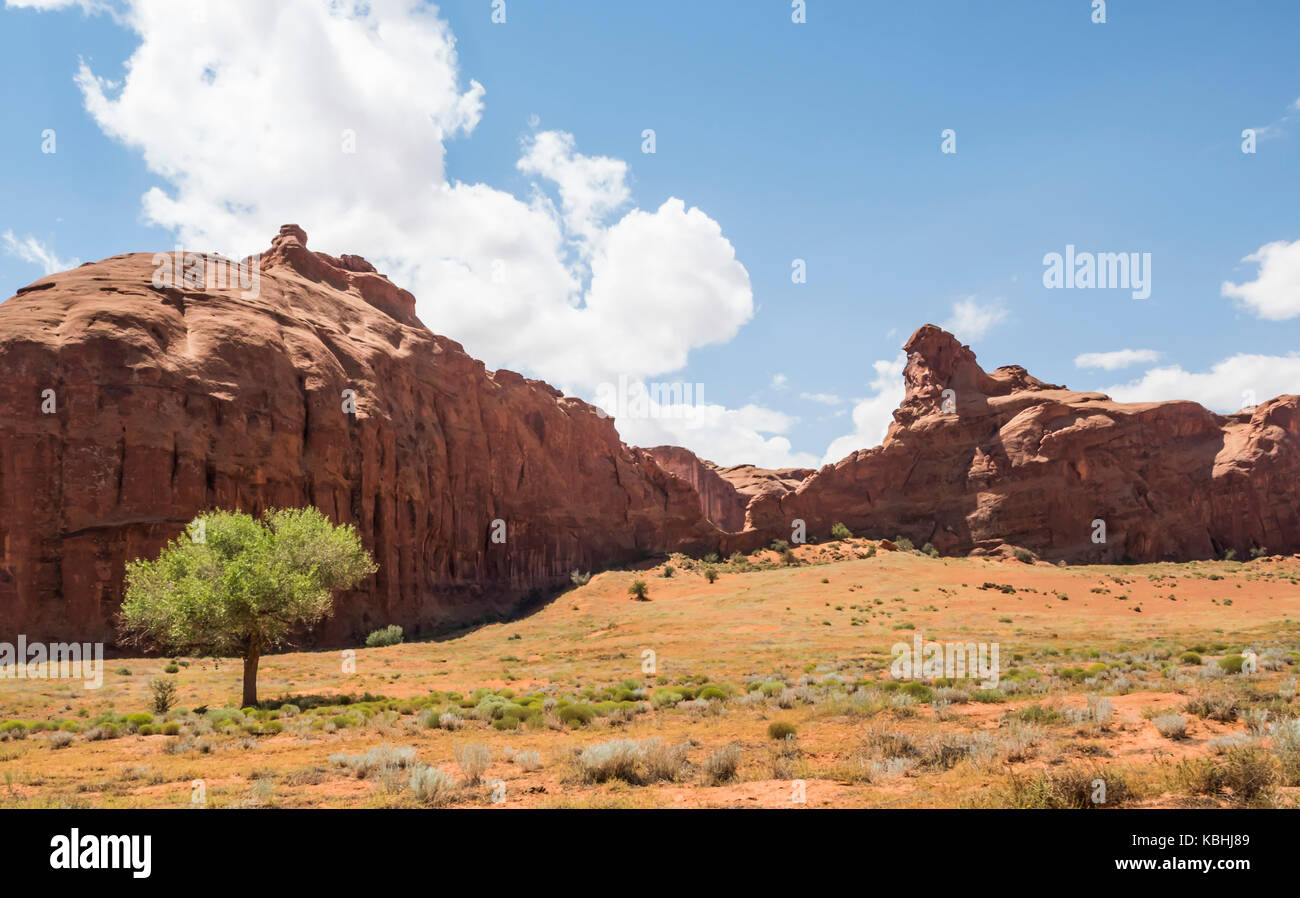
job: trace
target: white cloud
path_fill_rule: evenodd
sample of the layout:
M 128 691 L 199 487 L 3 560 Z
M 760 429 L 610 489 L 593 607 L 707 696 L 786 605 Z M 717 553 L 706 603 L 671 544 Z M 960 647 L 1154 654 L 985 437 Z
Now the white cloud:
M 951 333 L 964 343 L 968 343 L 981 339 L 999 322 L 1006 318 L 1008 314 L 1002 299 L 998 298 L 987 304 L 981 305 L 973 295 L 955 302 L 951 317 L 940 326 Z
M 475 80 L 462 85 L 454 37 L 433 7 L 405 0 L 284 0 L 197 0 L 180 16 L 170 0 L 131 0 L 123 19 L 141 38 L 118 87 L 83 64 L 77 76 L 87 109 L 105 132 L 140 150 L 150 171 L 165 182 L 143 196 L 144 219 L 174 231 L 183 245 L 239 256 L 265 249 L 281 223 L 302 224 L 314 249 L 362 254 L 416 295 L 421 319 L 490 365 L 524 370 L 580 393 L 605 380 L 661 374 L 685 366 L 692 349 L 730 339 L 754 312 L 749 276 L 716 221 L 675 197 L 652 209 L 629 208 L 626 162 L 578 153 L 573 135 L 551 130 L 527 137 L 517 168 L 539 179 L 532 196 L 523 199 L 484 184 L 458 182 L 445 170 L 445 142 L 472 134 L 483 112 L 486 90 Z
M 1220 293 L 1225 297 L 1236 298 L 1257 316 L 1267 320 L 1286 320 L 1300 315 L 1300 239 L 1292 243 L 1277 241 L 1266 244 L 1254 253 L 1245 257 L 1242 261 L 1258 263 L 1258 270 L 1255 280 L 1240 284 L 1224 281 Z
M 612 213 L 630 200 L 630 191 L 626 183 L 627 165 L 624 161 L 605 157 L 588 157 L 576 152 L 573 135 L 564 132 L 546 131 L 534 135 L 526 144 L 526 153 L 515 163 L 521 172 L 538 175 L 555 183 L 561 200 L 565 225 L 569 232 L 587 240 L 597 236 L 601 223 Z
M 12 231 L 8 230 L 0 235 L 6 252 L 26 262 L 40 266 L 45 276 L 77 267 L 80 263 L 79 259 L 62 260 L 57 257 L 53 250 L 33 236 L 28 235 L 20 239 L 16 238 Z
M 1176 365 L 1150 369 L 1139 379 L 1101 390 L 1117 400 L 1125 402 L 1141 402 L 1175 400 L 1192 400 L 1220 413 L 1234 412 L 1281 394 L 1300 394 L 1300 352 L 1284 356 L 1237 354 L 1214 364 L 1208 372 L 1189 372 Z
M 695 393 L 693 402 L 660 402 L 648 397 L 638 407 L 631 400 L 640 388 L 640 381 L 626 384 L 629 408 L 618 409 L 618 388 L 599 391 L 597 404 L 614 417 L 617 429 L 625 442 L 636 446 L 676 445 L 688 447 L 699 456 L 724 466 L 745 463 L 771 468 L 790 467 L 813 467 L 818 462 L 814 454 L 793 451 L 789 439 L 785 436 L 799 419 L 777 411 L 751 404 L 735 409 L 705 402 Z
M 771 382 L 771 388 L 778 390 L 783 390 L 788 388 L 788 376 L 782 373 L 778 373 L 773 375 Z
M 840 397 L 833 394 L 823 393 L 816 393 L 802 392 L 799 397 L 805 400 L 832 406 L 841 404 L 844 400 Z
M 873 363 L 875 375 L 869 386 L 874 391 L 872 396 L 857 401 L 852 412 L 854 431 L 831 442 L 822 459 L 822 464 L 835 463 L 855 450 L 872 448 L 880 444 L 893 420 L 892 413 L 901 404 L 906 392 L 902 373 L 906 363 L 906 354 L 900 353 L 894 360 L 879 360 Z
M 1156 361 L 1160 355 L 1157 351 L 1149 349 L 1123 349 L 1107 352 L 1097 352 L 1083 353 L 1077 356 L 1074 361 L 1075 366 L 1081 368 L 1097 368 L 1107 370 L 1116 370 L 1142 363 L 1150 363 Z

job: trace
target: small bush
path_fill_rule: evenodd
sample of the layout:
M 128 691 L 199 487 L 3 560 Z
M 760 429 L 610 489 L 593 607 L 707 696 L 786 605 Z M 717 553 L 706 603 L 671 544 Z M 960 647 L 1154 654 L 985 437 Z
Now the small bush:
M 1179 657 L 1179 661 L 1185 665 L 1199 665 L 1203 663 L 1202 655 L 1194 651 L 1185 651 Z
M 628 588 L 628 593 L 634 600 L 643 601 L 649 601 L 648 588 L 645 582 L 641 580 L 635 580 Z
M 706 782 L 710 785 L 719 785 L 729 782 L 734 779 L 741 760 L 741 748 L 733 743 L 719 749 L 713 753 L 705 760 L 703 769 Z
M 175 674 L 179 672 L 180 668 L 178 664 L 174 663 L 169 663 L 163 668 L 163 672 L 169 674 Z
M 618 779 L 631 783 L 637 782 L 637 762 L 639 758 L 639 747 L 634 740 L 622 739 L 599 744 L 588 746 L 578 755 L 577 762 L 583 781 L 587 783 L 601 783 L 614 779 Z
M 1179 713 L 1169 713 L 1152 718 L 1152 723 L 1163 737 L 1176 740 L 1185 738 L 1187 733 L 1188 719 Z
M 150 682 L 149 687 L 151 694 L 152 708 L 156 714 L 165 714 L 175 705 L 177 688 L 174 681 L 157 678 Z
M 704 576 L 709 583 L 713 583 L 717 580 L 719 575 L 717 570 L 711 566 L 704 569 Z
M 571 582 L 576 586 L 585 586 L 590 582 L 592 575 L 590 572 L 582 573 L 575 569 L 570 574 Z
M 1034 554 L 1028 550 L 1023 548 L 1016 548 L 1014 551 L 1014 557 L 1019 561 L 1026 564 L 1033 564 L 1035 560 Z
M 595 716 L 594 710 L 589 705 L 571 704 L 558 709 L 557 715 L 562 723 L 574 726 L 584 726 L 590 723 Z
M 367 636 L 365 643 L 368 648 L 383 647 L 399 644 L 403 641 L 403 629 L 395 624 L 373 631 Z
M 1219 667 L 1227 673 L 1232 674 L 1237 674 L 1241 673 L 1245 658 L 1239 654 L 1233 654 L 1222 657 L 1217 663 Z
M 416 800 L 429 807 L 442 807 L 449 803 L 454 796 L 454 786 L 452 778 L 438 768 L 418 763 L 413 770 L 409 782 L 409 787 Z
M 841 540 L 852 538 L 852 533 L 843 523 L 837 522 L 832 525 L 830 533 L 832 539 Z
M 772 721 L 768 727 L 767 731 L 769 739 L 780 740 L 797 736 L 797 728 L 792 724 L 785 721 Z
M 454 756 L 466 780 L 471 784 L 477 784 L 489 765 L 491 758 L 489 747 L 485 744 L 472 742 L 454 747 Z

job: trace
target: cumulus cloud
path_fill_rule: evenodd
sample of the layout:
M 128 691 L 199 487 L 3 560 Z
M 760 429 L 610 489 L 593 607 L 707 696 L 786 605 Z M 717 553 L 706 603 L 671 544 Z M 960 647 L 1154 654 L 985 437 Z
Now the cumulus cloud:
M 771 382 L 771 387 L 776 390 L 785 390 L 788 386 L 788 376 L 782 373 L 778 373 L 773 375 Z
M 516 169 L 535 178 L 531 194 L 522 198 L 486 184 L 461 182 L 446 170 L 446 142 L 470 137 L 483 115 L 487 92 L 481 83 L 463 78 L 452 32 L 433 6 L 408 0 L 193 0 L 179 16 L 172 0 L 117 0 L 115 17 L 140 39 L 119 77 L 82 63 L 76 74 L 86 109 L 104 133 L 137 150 L 160 183 L 142 196 L 143 219 L 173 232 L 184 246 L 239 257 L 264 250 L 282 223 L 302 224 L 314 249 L 362 254 L 416 295 L 418 315 L 433 331 L 453 337 L 490 366 L 521 369 L 584 396 L 619 378 L 643 379 L 683 368 L 694 348 L 730 340 L 755 313 L 749 277 L 718 222 L 677 196 L 645 208 L 634 207 L 624 160 L 580 153 L 575 135 L 554 129 L 525 135 Z M 733 409 L 710 405 L 661 431 L 619 420 L 620 434 L 630 443 L 680 442 L 718 459 L 788 465 L 808 462 L 782 435 L 795 419 L 753 406 Z M 58 0 L 21 0 L 23 5 L 47 8 L 72 5 Z
M 835 463 L 855 450 L 872 448 L 880 444 L 893 420 L 892 413 L 901 403 L 905 395 L 903 372 L 906 362 L 906 354 L 900 353 L 894 360 L 879 360 L 873 363 L 874 376 L 869 385 L 873 391 L 871 396 L 856 401 L 852 414 L 854 428 L 853 432 L 832 441 L 822 459 L 822 464 Z
M 1116 351 L 1083 353 L 1075 357 L 1074 363 L 1077 368 L 1091 368 L 1109 370 L 1117 370 L 1137 364 L 1155 362 L 1160 355 L 1157 351 L 1149 349 L 1121 349 Z
M 1177 365 L 1154 368 L 1135 380 L 1102 390 L 1119 401 L 1136 402 L 1175 400 L 1192 400 L 1220 413 L 1234 412 L 1282 394 L 1300 394 L 1300 352 L 1284 356 L 1249 354 L 1236 354 L 1215 364 L 1207 371 L 1190 372 Z
M 642 446 L 671 445 L 685 446 L 700 456 L 724 466 L 749 463 L 762 467 L 814 467 L 817 461 L 815 454 L 794 451 L 786 435 L 797 422 L 798 418 L 752 404 L 733 409 L 704 401 L 698 384 L 652 384 L 625 381 L 616 386 L 605 385 L 597 392 L 595 404 L 614 418 L 617 429 L 626 443 Z M 674 398 L 664 394 L 675 388 L 678 392 Z
M 405 0 L 289 0 L 271 5 L 255 0 L 196 0 L 183 16 L 166 0 L 129 0 L 122 19 L 140 38 L 119 85 L 84 62 L 76 75 L 88 111 L 105 132 L 139 151 L 161 183 L 143 196 L 144 219 L 173 231 L 183 245 L 238 256 L 264 249 L 282 222 L 304 226 L 315 249 L 362 254 L 417 296 L 419 316 L 435 331 L 454 337 L 489 365 L 523 369 L 578 393 L 621 375 L 644 378 L 681 368 L 694 348 L 730 339 L 754 312 L 749 277 L 719 225 L 701 210 L 671 196 L 651 209 L 631 208 L 626 162 L 579 152 L 573 134 L 549 130 L 525 137 L 517 169 L 538 179 L 532 195 L 523 199 L 485 184 L 459 182 L 446 171 L 446 141 L 469 138 L 482 116 L 487 91 L 478 81 L 462 79 L 453 35 L 434 7 Z
M 950 318 L 940 325 L 963 342 L 971 342 L 981 339 L 998 323 L 1007 317 L 1008 313 L 1002 299 L 998 298 L 987 304 L 981 304 L 974 295 L 955 302 Z
M 79 259 L 61 260 L 52 249 L 33 236 L 28 235 L 18 239 L 11 230 L 6 230 L 0 237 L 6 253 L 27 262 L 41 267 L 45 276 L 77 267 L 80 263 Z
M 1245 257 L 1242 261 L 1258 263 L 1256 279 L 1239 284 L 1226 281 L 1221 285 L 1221 296 L 1236 299 L 1258 317 L 1268 320 L 1284 320 L 1300 316 L 1300 240 L 1290 243 L 1279 241 L 1268 243 L 1255 252 Z

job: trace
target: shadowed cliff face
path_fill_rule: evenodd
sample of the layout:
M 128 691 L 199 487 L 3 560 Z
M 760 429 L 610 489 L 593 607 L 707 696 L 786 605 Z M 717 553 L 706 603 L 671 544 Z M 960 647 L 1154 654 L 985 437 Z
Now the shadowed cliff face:
M 1275 552 L 1300 552 L 1300 398 L 1284 395 L 1247 411 L 1221 417 L 1192 402 L 1118 403 L 1099 393 L 1078 392 L 1038 381 L 1016 365 L 984 373 L 970 349 L 936 326 L 926 324 L 907 341 L 906 396 L 881 447 L 858 451 L 804 481 L 793 494 L 756 497 L 748 510 L 756 544 L 776 534 L 788 535 L 792 519 L 805 519 L 810 533 L 825 535 L 837 520 L 859 534 L 891 538 L 899 533 L 951 555 L 1027 547 L 1047 559 L 1077 562 L 1206 558 L 1232 548 L 1242 555 L 1256 546 Z
M 392 622 L 414 633 L 506 612 L 531 595 L 566 582 L 571 569 L 593 570 L 665 550 L 716 548 L 716 530 L 704 519 L 692 488 L 662 472 L 644 452 L 622 445 L 611 421 L 541 382 L 504 370 L 490 373 L 456 343 L 428 331 L 415 316 L 413 299 L 357 256 L 332 257 L 308 251 L 302 229 L 287 225 L 260 261 L 257 296 L 239 287 L 155 287 L 152 254 L 123 255 L 43 279 L 0 306 L 0 511 L 0 632 L 25 633 L 30 639 L 112 640 L 112 617 L 120 601 L 125 561 L 154 554 L 202 509 L 316 505 L 336 521 L 354 524 L 381 567 L 378 574 L 339 602 L 337 614 L 318 634 L 319 642 L 340 643 Z M 492 521 L 504 521 L 505 543 L 493 542 Z

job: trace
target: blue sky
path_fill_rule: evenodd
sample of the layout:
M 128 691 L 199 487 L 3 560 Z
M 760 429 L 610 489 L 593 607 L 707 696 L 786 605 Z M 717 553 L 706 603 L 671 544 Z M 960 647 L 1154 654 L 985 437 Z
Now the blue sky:
M 263 250 L 279 220 L 298 220 L 323 252 L 362 252 L 418 294 L 425 323 L 488 361 L 544 377 L 587 399 L 614 376 L 700 383 L 714 413 L 686 421 L 619 422 L 630 442 L 676 441 L 720 462 L 815 463 L 876 442 L 896 400 L 898 347 L 919 324 L 955 322 L 986 368 L 1020 363 L 1041 379 L 1134 399 L 1191 398 L 1230 412 L 1244 393 L 1300 392 L 1300 219 L 1300 53 L 1300 5 L 1290 2 L 1112 2 L 1097 25 L 1089 1 L 875 3 L 807 0 L 807 24 L 793 24 L 787 0 L 692 3 L 506 2 L 506 23 L 493 23 L 490 0 L 440 4 L 436 34 L 428 14 L 385 0 L 354 22 L 388 36 L 372 49 L 393 67 L 354 66 L 302 36 L 304 16 L 330 17 L 323 4 L 288 2 L 300 16 L 260 17 L 258 4 L 215 5 L 204 20 L 141 1 L 102 12 L 68 0 L 10 0 L 0 15 L 0 75 L 7 85 L 0 150 L 0 295 L 42 276 L 39 247 L 65 263 L 207 239 L 240 254 Z M 243 91 L 273 126 L 290 108 L 330 119 L 332 98 L 362 122 L 363 166 L 307 155 L 297 167 L 250 140 L 196 163 L 206 143 L 186 142 L 187 116 L 217 118 L 238 127 Z M 543 236 L 552 225 L 563 235 L 559 263 L 576 281 L 574 304 L 591 288 L 591 260 L 605 254 L 599 314 L 535 313 L 473 285 L 483 257 Z M 1072 243 L 1081 251 L 1151 253 L 1151 297 L 1135 301 L 1128 290 L 1048 290 L 1042 285 L 1043 257 Z M 125 79 L 125 63 L 148 41 L 210 56 L 226 114 L 214 114 L 202 91 L 159 63 L 135 65 L 138 97 L 126 102 L 105 82 L 106 107 L 88 112 L 81 61 L 108 83 Z M 317 189 L 291 183 L 268 209 L 213 226 L 204 209 L 241 198 L 230 185 L 306 168 Z M 426 179 L 466 187 L 436 206 L 436 226 L 401 194 Z M 534 254 L 518 262 L 515 294 L 554 277 L 541 305 L 567 291 Z M 661 296 L 631 293 L 641 246 L 648 271 L 666 271 Z M 1109 369 L 1076 365 L 1080 354 L 1138 350 L 1136 364 Z M 437 147 L 409 131 L 428 125 L 421 105 L 445 102 Z M 573 143 L 521 167 L 539 135 L 562 133 Z M 510 241 L 498 241 L 493 218 L 507 195 L 518 201 Z M 454 40 L 457 59 L 443 70 L 423 71 L 432 49 Z M 567 205 L 572 196 L 608 198 L 608 208 L 584 217 Z M 255 62 L 280 50 L 301 80 Z M 409 18 L 426 43 L 414 50 L 396 46 Z M 141 201 L 155 187 L 178 202 L 161 213 Z M 807 283 L 791 283 L 793 259 L 807 261 Z M 1257 129 L 1256 153 L 1242 153 L 1242 130 Z M 956 154 L 940 152 L 943 129 L 956 131 Z M 56 130 L 57 153 L 40 152 L 44 130 Z M 655 129 L 656 153 L 641 152 L 644 129 Z M 672 197 L 701 217 L 660 209 Z M 615 185 L 590 179 L 613 166 Z M 337 218 L 370 223 L 350 233 Z M 246 46 L 260 29 L 261 57 Z M 656 331 L 639 347 L 638 326 Z

